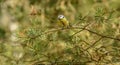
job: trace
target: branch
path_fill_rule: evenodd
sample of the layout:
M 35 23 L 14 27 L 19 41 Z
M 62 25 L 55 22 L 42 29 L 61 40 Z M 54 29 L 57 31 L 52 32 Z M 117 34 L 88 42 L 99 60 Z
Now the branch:
M 83 51 L 85 51 L 91 48 L 92 47 L 98 42 L 102 39 L 102 37 L 100 38 L 87 48 Z
M 91 33 L 95 34 L 102 37 L 103 38 L 107 38 L 116 40 L 120 41 L 120 39 L 108 36 L 103 35 L 99 33 L 92 31 L 88 29 L 85 28 L 91 24 L 89 24 L 81 28 L 77 26 L 77 27 L 64 28 L 60 28 L 51 30 L 44 32 L 43 33 L 32 37 L 31 39 L 33 39 L 37 38 L 42 35 L 45 34 L 52 32 L 56 32 L 57 31 L 69 29 L 69 30 L 74 29 L 81 29 L 81 30 L 73 34 L 72 36 L 78 33 L 80 33 L 80 32 L 85 30 L 90 32 Z M 20 38 L 22 38 L 21 36 Z
M 71 36 L 77 35 L 76 34 L 81 32 L 85 30 L 83 29 L 86 28 L 92 23 L 88 23 L 90 24 L 85 25 L 82 30 L 81 30 L 77 32 L 72 35 Z
M 83 29 L 89 31 L 91 33 L 95 34 L 104 38 L 107 38 L 116 40 L 120 41 L 120 39 L 108 36 L 103 35 L 96 32 L 92 31 L 88 29 Z
M 78 27 L 65 28 L 61 28 L 48 31 L 43 33 L 44 34 L 48 34 L 46 33 L 53 32 L 62 30 L 71 29 L 83 29 L 79 31 L 74 34 L 72 35 L 74 35 L 84 30 L 90 31 L 89 32 L 97 35 L 102 37 L 103 38 L 107 38 L 116 40 L 120 41 L 120 39 L 108 36 L 103 35 L 96 32 L 92 31 L 88 29 L 85 28 L 89 25 L 86 25 L 86 26 L 82 28 Z M 32 37 L 32 39 L 36 38 L 42 35 L 41 33 L 40 35 L 39 35 Z

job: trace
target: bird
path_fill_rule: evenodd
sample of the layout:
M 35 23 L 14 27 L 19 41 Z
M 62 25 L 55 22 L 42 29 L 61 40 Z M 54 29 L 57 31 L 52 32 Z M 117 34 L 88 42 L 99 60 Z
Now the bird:
M 64 15 L 58 15 L 58 19 L 59 25 L 61 25 L 66 28 L 70 27 L 70 23 L 69 22 L 65 17 Z

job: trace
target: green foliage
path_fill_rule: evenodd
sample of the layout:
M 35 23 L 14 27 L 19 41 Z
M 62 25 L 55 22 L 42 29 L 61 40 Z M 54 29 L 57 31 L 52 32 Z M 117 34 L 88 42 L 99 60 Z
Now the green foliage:
M 5 33 L 6 33 L 4 29 L 0 28 L 0 38 L 5 38 Z
M 6 5 L 2 6 L 7 8 L 3 10 L 5 10 L 10 14 L 8 15 L 12 15 L 15 20 L 11 20 L 13 21 L 11 22 L 18 21 L 19 25 L 19 29 L 15 31 L 11 31 L 6 29 L 5 30 L 0 28 L 0 58 L 0 63 L 2 63 L 2 65 L 40 65 L 42 64 L 49 65 L 98 65 L 116 64 L 114 63 L 120 62 L 119 55 L 120 34 L 119 11 L 119 6 L 115 4 L 120 1 L 118 0 L 114 1 L 114 5 L 111 5 L 112 0 L 111 1 L 107 0 L 55 0 L 24 0 L 18 1 L 16 0 L 14 4 L 12 5 Z M 72 26 L 70 28 L 66 28 L 58 26 L 57 21 L 57 17 L 59 14 L 63 14 L 68 20 Z M 9 39 L 9 35 L 10 36 L 14 34 L 16 34 L 17 40 L 13 40 L 15 41 Z M 5 4 L 5 2 L 2 3 Z M 4 15 L 3 12 L 2 15 Z

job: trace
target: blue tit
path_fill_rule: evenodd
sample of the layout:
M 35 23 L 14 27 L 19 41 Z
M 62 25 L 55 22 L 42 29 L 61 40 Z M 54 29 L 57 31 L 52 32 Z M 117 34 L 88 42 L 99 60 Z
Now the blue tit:
M 60 24 L 61 25 L 64 27 L 69 27 L 69 21 L 63 16 L 65 15 L 58 15 L 58 21 Z

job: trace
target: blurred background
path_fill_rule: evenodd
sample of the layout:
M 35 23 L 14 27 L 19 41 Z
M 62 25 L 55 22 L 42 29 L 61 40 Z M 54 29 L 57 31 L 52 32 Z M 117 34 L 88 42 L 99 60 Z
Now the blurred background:
M 118 0 L 0 0 L 0 65 L 40 65 L 44 64 L 57 65 L 120 65 L 120 12 L 120 1 Z M 61 14 L 63 14 L 71 24 L 71 25 L 79 27 L 83 27 L 88 24 L 90 24 L 91 25 L 87 26 L 88 31 L 84 30 L 80 32 L 81 29 L 77 29 L 57 30 L 54 29 L 58 28 L 62 28 L 57 25 L 57 16 Z

